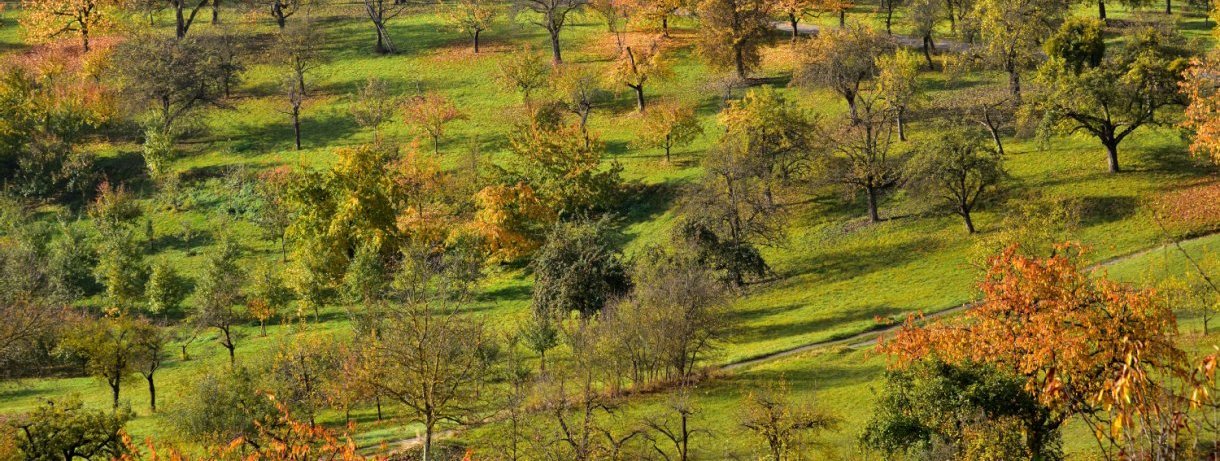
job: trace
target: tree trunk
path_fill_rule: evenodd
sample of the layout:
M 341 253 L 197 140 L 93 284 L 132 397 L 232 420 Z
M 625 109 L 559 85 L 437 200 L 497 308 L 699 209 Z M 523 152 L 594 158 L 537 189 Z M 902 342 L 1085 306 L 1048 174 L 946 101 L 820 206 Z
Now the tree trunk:
M 150 374 L 146 376 L 149 391 L 150 407 L 151 412 L 156 412 L 156 391 L 154 379 L 154 376 Z
M 88 26 L 82 22 L 80 29 L 80 32 L 82 40 L 83 52 L 88 53 L 90 50 L 90 43 Z
M 260 324 L 261 336 L 266 338 L 267 334 L 265 324 L 265 320 L 260 319 Z
M 664 149 L 665 153 L 665 160 L 667 164 L 671 162 L 671 141 L 670 143 L 671 135 L 667 133 L 666 137 Z
M 1010 92 L 1013 97 L 1015 102 L 1020 103 L 1021 99 L 1021 86 L 1019 73 L 1014 64 L 1009 70 L 1009 86 Z
M 853 124 L 855 124 L 859 122 L 858 112 L 857 108 L 856 99 L 854 94 L 844 95 L 849 107 L 849 112 L 850 118 Z
M 176 0 L 175 3 L 176 29 L 176 37 L 180 39 L 184 38 L 186 34 L 186 26 L 183 8 L 183 2 L 187 0 Z
M 1099 19 L 1104 22 L 1108 22 L 1106 9 L 1105 0 L 1098 0 L 1098 9 Z
M 998 129 L 989 127 L 989 131 L 992 138 L 997 148 L 997 152 L 1002 156 L 1005 154 L 1004 149 L 1002 141 L 999 134 Z
M 974 234 L 976 231 L 971 215 L 971 211 L 968 207 L 963 205 L 959 207 L 959 211 L 964 220 L 967 229 L 969 234 Z
M 117 410 L 119 404 L 121 381 L 116 378 L 110 385 L 112 393 L 112 408 Z
M 668 16 L 667 14 L 662 16 L 662 32 L 664 37 L 669 38 Z
M 1172 0 L 1166 0 L 1165 7 L 1165 14 L 1169 15 L 1172 14 Z
M 905 133 L 905 119 L 904 121 L 905 108 L 899 108 L 895 111 L 896 113 L 896 123 L 898 131 L 900 141 L 908 141 Z
M 376 415 L 377 421 L 382 421 L 383 417 L 382 412 L 382 407 L 381 402 L 380 395 L 376 395 L 375 398 L 376 411 L 377 417 Z
M 878 210 L 878 190 L 874 187 L 866 187 L 867 203 L 870 221 L 871 222 L 875 223 L 880 221 Z
M 476 29 L 473 35 L 473 43 L 474 53 L 479 53 L 480 49 L 479 44 L 480 46 L 480 35 L 481 31 Z
M 1120 167 L 1118 157 L 1118 143 L 1114 140 L 1109 142 L 1103 142 L 1107 150 L 1107 158 L 1110 173 L 1120 173 Z
M 923 44 L 923 51 L 927 65 L 929 70 L 934 70 L 934 65 L 931 54 L 931 50 L 933 42 L 930 35 L 925 35 L 922 40 Z
M 293 123 L 295 143 L 295 149 L 299 151 L 301 148 L 301 128 L 299 114 L 299 108 L 293 108 Z
M 273 2 L 272 7 L 272 13 L 276 20 L 277 25 L 279 29 L 283 30 L 286 26 L 286 18 L 283 11 L 283 4 L 278 0 Z
M 558 29 L 549 31 L 552 51 L 552 57 L 553 63 L 557 65 L 562 63 L 562 59 L 559 36 L 559 30 Z
M 744 51 L 741 45 L 735 45 L 735 66 L 737 75 L 740 79 L 744 80 L 746 79 L 746 75 L 744 59 Z
M 221 0 L 212 0 L 212 25 L 220 25 L 219 9 Z
M 846 9 L 840 9 L 839 14 L 839 27 L 841 28 L 845 28 L 846 26 Z
M 894 9 L 893 0 L 887 2 L 887 9 L 885 23 L 886 31 L 887 35 L 892 35 L 892 22 Z
M 788 16 L 791 27 L 791 40 L 794 44 L 796 42 L 799 36 L 798 19 L 795 14 L 790 12 Z
M 645 102 L 643 86 L 642 84 L 640 85 L 629 85 L 636 92 L 637 111 L 641 113 L 645 112 Z
M 422 455 L 422 461 L 429 461 L 431 458 L 432 442 L 434 427 L 432 422 L 425 424 L 425 430 L 424 445 Z

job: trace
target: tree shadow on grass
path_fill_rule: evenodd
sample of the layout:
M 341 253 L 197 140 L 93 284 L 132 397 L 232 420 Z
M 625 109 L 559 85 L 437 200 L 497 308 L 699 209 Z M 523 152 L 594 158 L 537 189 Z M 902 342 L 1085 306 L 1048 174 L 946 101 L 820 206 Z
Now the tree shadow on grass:
M 735 319 L 733 323 L 740 325 L 731 333 L 732 341 L 737 342 L 768 340 L 796 336 L 823 331 L 848 324 L 862 322 L 869 322 L 878 317 L 887 317 L 908 311 L 896 307 L 888 306 L 871 306 L 857 309 L 830 317 L 800 320 L 791 322 L 768 322 L 764 325 L 742 325 Z M 795 307 L 790 305 L 778 309 L 776 313 L 791 311 L 804 306 Z M 765 319 L 768 315 L 759 315 L 758 320 Z
M 869 246 L 824 252 L 809 252 L 796 256 L 791 263 L 792 269 L 780 275 L 785 278 L 806 274 L 810 274 L 820 283 L 830 283 L 848 280 L 883 269 L 901 265 L 919 258 L 923 254 L 936 249 L 939 245 L 938 240 L 928 237 L 919 237 L 893 244 Z
M 1081 224 L 1087 227 L 1097 225 L 1119 221 L 1129 218 L 1136 213 L 1138 206 L 1138 201 L 1135 197 L 1127 196 L 1086 196 L 1081 198 Z
M 1179 146 L 1169 146 L 1164 145 L 1142 150 L 1138 153 L 1138 160 L 1150 170 L 1166 172 L 1179 176 L 1197 177 L 1201 174 L 1215 171 L 1215 167 L 1208 162 L 1191 155 L 1188 150 Z

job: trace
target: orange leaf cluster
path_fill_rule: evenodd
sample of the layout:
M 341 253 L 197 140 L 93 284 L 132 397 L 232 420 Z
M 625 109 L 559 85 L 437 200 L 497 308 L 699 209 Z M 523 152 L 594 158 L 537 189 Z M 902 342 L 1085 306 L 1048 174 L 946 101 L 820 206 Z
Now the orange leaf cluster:
M 1132 289 L 1104 279 L 1090 277 L 1082 267 L 1079 246 L 1060 245 L 1052 258 L 1034 258 L 1020 254 L 1015 246 L 992 258 L 981 288 L 983 300 L 959 318 L 917 327 L 911 319 L 894 338 L 881 344 L 878 349 L 891 355 L 900 367 L 932 355 L 953 363 L 988 363 L 1028 379 L 1027 390 L 1061 419 L 1100 412 L 1110 415 L 1111 431 L 1128 425 L 1136 415 L 1155 410 L 1164 395 L 1159 378 L 1166 376 L 1186 377 L 1186 354 L 1175 345 L 1176 319 L 1169 307 L 1153 291 Z
M 1181 86 L 1182 93 L 1186 96 L 1188 103 L 1182 125 L 1196 133 L 1190 147 L 1192 155 L 1205 156 L 1215 163 L 1220 163 L 1220 91 L 1220 57 L 1215 52 L 1205 57 L 1192 59 L 1190 66 L 1185 73 Z

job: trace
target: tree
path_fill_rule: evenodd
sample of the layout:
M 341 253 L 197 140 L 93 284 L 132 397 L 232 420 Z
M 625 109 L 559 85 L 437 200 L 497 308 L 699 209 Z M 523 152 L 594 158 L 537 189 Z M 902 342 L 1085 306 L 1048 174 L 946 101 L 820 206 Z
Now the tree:
M 910 322 L 878 349 L 891 355 L 900 370 L 931 355 L 955 365 L 982 364 L 1021 378 L 1025 389 L 1048 412 L 1041 426 L 1048 431 L 1027 433 L 1030 452 L 1039 453 L 1051 441 L 1038 435 L 1048 435 L 1072 418 L 1078 417 L 1102 443 L 1109 437 L 1118 436 L 1145 414 L 1173 397 L 1161 380 L 1189 380 L 1185 353 L 1176 345 L 1176 320 L 1171 308 L 1151 290 L 1138 290 L 1093 276 L 1083 267 L 1080 248 L 1061 244 L 1050 258 L 1021 255 L 1019 247 L 1012 246 L 989 260 L 987 272 L 979 286 L 984 298 L 961 316 L 920 327 Z
M 998 152 L 985 146 L 983 139 L 966 130 L 949 128 L 941 130 L 939 134 L 920 144 L 915 150 L 919 153 L 907 163 L 909 184 L 913 191 L 938 203 L 952 207 L 954 212 L 962 217 L 969 233 L 974 233 L 976 229 L 970 214 L 979 202 L 993 194 L 999 183 L 1005 176 L 1002 158 Z
M 669 18 L 674 15 L 681 9 L 688 6 L 684 0 L 631 0 L 626 6 L 628 17 L 639 18 L 650 23 L 659 23 L 661 27 L 662 37 L 670 38 L 669 29 Z
M 703 0 L 697 3 L 696 15 L 701 21 L 696 51 L 706 61 L 714 67 L 733 69 L 739 79 L 746 79 L 749 72 L 759 65 L 761 58 L 759 51 L 761 45 L 768 37 L 772 29 L 769 5 L 762 0 Z
M 112 412 L 87 410 L 79 399 L 69 398 L 60 401 L 48 400 L 28 414 L 17 426 L 16 448 L 21 452 L 26 460 L 57 461 L 119 459 L 129 452 L 124 443 L 124 426 L 133 416 L 129 410 L 117 410 Z
M 286 28 L 288 19 L 303 10 L 307 11 L 313 5 L 313 0 L 270 0 L 270 7 L 268 10 L 275 21 L 278 28 L 282 30 Z M 259 9 L 266 8 L 265 4 L 267 0 L 246 0 L 257 3 L 253 6 Z
M 807 438 L 811 434 L 835 428 L 839 420 L 834 416 L 810 404 L 793 404 L 788 384 L 782 380 L 765 389 L 749 392 L 741 403 L 741 426 L 763 440 L 766 445 L 766 459 L 773 461 L 781 461 L 788 459 L 789 453 L 802 451 L 807 443 Z
M 114 6 L 107 0 L 22 0 L 21 5 L 25 14 L 20 21 L 27 34 L 40 39 L 50 39 L 66 33 L 74 33 L 79 35 L 84 52 L 90 52 L 90 34 L 98 32 L 109 26 L 110 22 L 106 10 Z
M 957 365 L 931 358 L 914 363 L 908 368 L 887 371 L 883 390 L 878 405 L 861 438 L 862 445 L 892 455 L 927 453 L 947 450 L 954 459 L 982 459 L 971 452 L 984 449 L 993 454 L 985 459 L 1059 459 L 1058 427 L 1049 427 L 1047 410 L 1025 388 L 1025 382 L 1020 378 L 989 365 L 966 363 Z M 1033 441 L 1041 441 L 1039 446 L 1032 446 Z
M 485 0 L 460 0 L 445 8 L 446 21 L 460 32 L 469 35 L 473 43 L 473 51 L 477 54 L 480 50 L 480 34 L 488 29 L 494 24 L 500 13 L 498 7 Z
M 553 74 L 553 87 L 557 94 L 559 103 L 567 110 L 579 117 L 581 130 L 586 140 L 586 146 L 591 142 L 587 126 L 588 119 L 595 105 L 607 98 L 606 91 L 603 87 L 599 75 L 589 66 L 568 64 L 557 68 Z
M 236 244 L 226 239 L 215 252 L 205 262 L 204 272 L 199 282 L 197 290 L 197 306 L 194 316 L 195 323 L 201 328 L 214 328 L 220 333 L 219 342 L 228 352 L 231 364 L 235 366 L 235 333 L 234 328 L 245 314 L 238 310 L 242 295 L 241 289 L 247 276 L 237 263 L 239 250 Z
M 301 109 L 305 99 L 305 95 L 301 86 L 303 82 L 297 79 L 298 75 L 287 75 L 282 80 L 280 86 L 289 108 L 281 111 L 290 117 L 293 129 L 295 150 L 301 150 Z
M 73 333 L 65 337 L 60 347 L 67 352 L 77 354 L 86 358 L 85 367 L 87 373 L 104 381 L 111 391 L 113 409 L 118 410 L 121 385 L 133 371 L 134 357 L 138 339 L 134 321 L 121 317 L 107 317 L 95 320 L 87 320 L 77 327 Z
M 531 22 L 545 29 L 549 35 L 552 54 L 552 63 L 557 65 L 562 63 L 560 43 L 560 33 L 566 24 L 569 14 L 581 9 L 588 4 L 588 0 L 513 0 L 514 13 L 529 12 L 535 16 Z
M 893 150 L 893 113 L 880 105 L 871 96 L 858 102 L 859 110 L 852 120 L 846 120 L 825 134 L 831 141 L 833 152 L 824 166 L 824 172 L 834 181 L 856 190 L 863 190 L 866 196 L 869 219 L 875 223 L 881 220 L 878 210 L 879 198 L 883 192 L 899 185 L 902 180 L 904 157 Z
M 660 148 L 664 150 L 666 163 L 670 163 L 672 149 L 689 145 L 704 132 L 692 106 L 671 102 L 665 102 L 654 106 L 646 115 L 643 126 L 634 144 L 637 147 Z
M 622 84 L 634 90 L 636 95 L 637 111 L 642 113 L 645 109 L 644 86 L 649 79 L 665 79 L 670 73 L 670 66 L 664 55 L 664 51 L 660 39 L 654 39 L 648 47 L 642 49 L 626 46 L 624 50 L 611 68 L 610 79 L 615 83 Z
M 532 314 L 520 327 L 520 335 L 528 348 L 539 356 L 539 372 L 546 374 L 546 352 L 559 346 L 559 331 L 555 324 L 553 316 L 548 313 L 540 313 L 535 309 Z
M 1054 33 L 1056 25 L 1064 14 L 1066 2 L 1054 0 L 977 0 L 975 10 L 979 23 L 979 30 L 985 56 L 1009 75 L 1009 90 L 1015 100 L 1021 101 L 1021 72 L 1036 62 L 1038 58 L 1041 41 Z
M 189 440 L 209 446 L 226 446 L 240 440 L 236 445 L 251 448 L 253 443 L 258 444 L 260 431 L 275 428 L 282 413 L 259 389 L 264 385 L 257 380 L 253 371 L 243 367 L 237 367 L 230 369 L 206 370 L 191 380 L 178 407 L 170 414 L 175 428 Z
M 900 141 L 906 141 L 906 114 L 922 95 L 922 88 L 918 78 L 918 60 L 912 52 L 901 48 L 892 55 L 885 55 L 878 57 L 876 65 L 879 70 L 876 83 L 878 95 L 894 113 Z
M 1002 132 L 1017 119 L 1017 107 L 1009 91 L 994 85 L 983 85 L 969 88 L 956 89 L 951 97 L 937 102 L 935 112 L 942 114 L 950 123 L 965 120 L 978 125 L 988 132 L 999 154 L 1004 155 L 1005 151 L 1002 139 Z
M 664 410 L 669 413 L 663 416 L 646 419 L 645 424 L 651 432 L 645 436 L 652 442 L 653 449 L 667 461 L 687 461 L 696 458 L 690 444 L 696 435 L 713 436 L 710 431 L 693 427 L 692 421 L 699 410 L 691 401 L 688 389 L 682 388 L 678 395 L 671 397 Z M 668 442 L 672 447 L 662 448 L 657 442 Z M 677 421 L 671 421 L 670 416 L 676 417 Z M 659 437 L 652 434 L 661 434 Z M 672 457 L 669 450 L 672 449 Z
M 221 60 L 215 48 L 206 45 L 203 41 L 192 38 L 175 39 L 150 35 L 140 35 L 123 43 L 115 53 L 116 70 L 126 96 L 132 102 L 146 104 L 151 111 L 145 123 L 145 161 L 154 173 L 162 173 L 182 118 L 191 116 L 201 106 L 218 102 L 224 93 L 224 74 L 217 65 Z
M 396 0 L 361 0 L 366 13 L 376 32 L 376 41 L 375 52 L 385 54 L 394 54 L 397 50 L 389 34 L 387 23 L 404 11 L 409 3 Z
M 538 54 L 528 47 L 522 47 L 511 53 L 499 62 L 497 78 L 503 86 L 521 93 L 523 101 L 528 107 L 530 103 L 530 96 L 534 91 L 547 85 L 550 69 Z
M 349 110 L 358 125 L 372 130 L 374 145 L 381 142 L 380 127 L 390 119 L 395 110 L 399 105 L 398 98 L 391 93 L 388 83 L 382 79 L 370 77 L 358 89 L 356 94 L 352 95 L 352 100 L 349 106 Z
M 282 166 L 268 169 L 259 173 L 255 186 L 255 191 L 259 198 L 259 205 L 255 214 L 255 222 L 263 233 L 264 237 L 270 240 L 279 242 L 282 262 L 287 262 L 287 231 L 293 220 L 293 213 L 288 195 L 291 183 L 294 179 L 294 173 L 290 167 Z
M 719 122 L 726 128 L 721 143 L 729 146 L 733 155 L 740 155 L 738 161 L 743 173 L 754 175 L 761 183 L 768 206 L 777 204 L 776 195 L 782 193 L 781 187 L 789 185 L 810 167 L 811 155 L 815 149 L 815 137 L 819 120 L 781 95 L 769 86 L 750 90 L 738 101 L 732 102 L 719 116 Z
M 404 255 L 404 266 L 399 278 L 399 303 L 390 308 L 381 337 L 373 338 L 365 347 L 365 370 L 359 373 L 379 394 L 395 399 L 407 408 L 412 417 L 424 425 L 423 460 L 432 460 L 432 444 L 437 425 L 443 421 L 466 424 L 481 411 L 481 399 L 488 394 L 480 391 L 485 382 L 483 377 L 491 365 L 485 361 L 482 352 L 493 344 L 481 320 L 464 315 L 472 285 L 478 278 L 470 274 L 477 263 L 473 253 L 455 252 L 435 256 L 416 251 Z
M 322 48 L 325 38 L 321 32 L 323 29 L 309 20 L 284 29 L 277 35 L 276 43 L 272 48 L 275 59 L 287 66 L 298 87 L 299 93 L 303 96 L 308 94 L 306 83 L 306 75 L 314 71 L 325 63 L 325 55 Z
M 843 28 L 847 27 L 846 13 L 855 5 L 851 0 L 817 0 L 816 5 L 816 9 L 821 12 L 826 12 L 838 17 L 839 28 Z
M 828 88 L 843 97 L 849 106 L 852 119 L 857 118 L 857 100 L 861 93 L 863 84 L 878 75 L 877 58 L 889 52 L 894 46 L 891 39 L 864 26 L 855 26 L 821 33 L 801 50 L 793 80 L 799 85 L 816 88 Z
M 439 142 L 444 135 L 446 126 L 455 121 L 468 119 L 467 115 L 458 109 L 455 103 L 449 98 L 438 92 L 430 92 L 423 95 L 411 98 L 405 102 L 403 109 L 405 122 L 419 133 L 427 136 L 431 139 L 435 154 L 439 155 Z
M 589 0 L 588 7 L 607 25 L 607 32 L 614 36 L 618 50 L 621 53 L 624 47 L 624 30 L 630 18 L 629 5 L 627 1 L 623 0 Z
M 145 292 L 148 270 L 143 256 L 144 246 L 138 241 L 134 230 L 127 227 L 121 227 L 113 231 L 103 233 L 98 263 L 94 270 L 98 282 L 105 287 L 105 298 L 110 306 L 124 309 L 134 307 Z
M 921 39 L 923 53 L 929 70 L 934 69 L 934 65 L 931 55 L 935 45 L 932 35 L 944 17 L 944 7 L 945 3 L 941 0 L 911 0 L 906 18 L 912 27 L 915 36 Z
M 881 0 L 879 3 L 879 7 L 884 10 L 885 16 L 885 27 L 887 35 L 892 35 L 892 27 L 894 14 L 895 10 L 903 4 L 906 0 Z
M 326 384 L 338 370 L 338 357 L 333 347 L 328 347 L 324 338 L 295 338 L 290 342 L 277 347 L 269 372 L 275 394 L 276 400 L 295 412 L 303 413 L 311 426 L 316 425 L 315 416 L 327 402 Z
M 613 247 L 607 221 L 560 223 L 547 235 L 546 242 L 534 257 L 531 265 L 535 275 L 532 304 L 538 315 L 565 315 L 573 311 L 588 316 L 599 312 L 608 301 L 626 292 L 630 282 L 620 255 Z
M 791 39 L 792 43 L 796 43 L 799 37 L 799 21 L 817 11 L 818 4 L 820 0 L 777 0 L 771 8 L 786 16 L 791 28 Z
M 266 337 L 266 321 L 281 314 L 291 300 L 291 293 L 285 285 L 280 274 L 269 266 L 264 266 L 254 275 L 247 297 L 247 310 L 259 323 L 261 334 Z
M 168 339 L 164 329 L 145 320 L 135 321 L 133 327 L 134 345 L 132 357 L 133 368 L 144 377 L 148 385 L 150 410 L 156 413 L 156 397 L 155 374 L 160 369 L 162 364 L 166 359 L 166 348 Z
M 192 0 L 168 0 L 174 10 L 176 22 L 175 35 L 177 39 L 181 39 L 185 38 L 199 11 L 208 4 L 211 0 L 199 0 L 197 4 Z
M 556 218 L 576 217 L 611 209 L 621 187 L 621 166 L 614 162 L 607 168 L 603 161 L 604 147 L 596 138 L 587 143 L 583 140 L 580 128 L 575 125 L 548 126 L 539 122 L 535 122 L 509 135 L 510 150 L 516 155 L 503 173 L 503 183 L 523 182 L 531 187 L 540 203 L 550 210 L 550 215 Z
M 190 281 L 178 273 L 171 264 L 164 262 L 153 263 L 145 288 L 144 295 L 147 301 L 147 308 L 150 313 L 157 314 L 166 314 L 175 312 L 180 308 L 182 303 L 190 293 Z
M 1046 90 L 1038 96 L 1035 111 L 1044 115 L 1046 131 L 1053 130 L 1070 133 L 1084 132 L 1098 139 L 1106 149 L 1109 171 L 1114 174 L 1120 171 L 1118 148 L 1120 143 L 1139 128 L 1164 124 L 1163 109 L 1180 103 L 1179 86 L 1187 61 L 1172 48 L 1173 37 L 1162 35 L 1154 30 L 1145 30 L 1130 38 L 1128 43 L 1120 50 L 1107 50 L 1103 59 L 1095 66 L 1089 65 L 1088 59 L 1072 61 L 1070 56 L 1053 56 L 1038 72 Z M 1064 27 L 1059 35 L 1073 34 L 1071 27 Z M 1069 49 L 1060 47 L 1049 52 L 1063 52 Z M 1100 34 L 1094 34 L 1094 40 L 1100 40 Z M 1091 47 L 1105 46 L 1095 43 Z
M 1216 91 L 1220 86 L 1220 55 L 1211 53 L 1203 57 L 1192 59 L 1190 66 L 1185 73 L 1182 84 L 1182 91 L 1187 101 L 1183 126 L 1193 131 L 1193 137 L 1190 147 L 1190 152 L 1196 156 L 1205 156 L 1214 163 L 1220 163 L 1220 92 Z

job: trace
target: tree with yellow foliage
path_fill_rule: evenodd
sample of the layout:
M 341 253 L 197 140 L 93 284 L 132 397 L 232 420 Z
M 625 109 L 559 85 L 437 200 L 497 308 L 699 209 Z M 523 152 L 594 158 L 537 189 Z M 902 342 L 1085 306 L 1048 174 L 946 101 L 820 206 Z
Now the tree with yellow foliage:
M 64 34 L 76 34 L 80 36 L 82 47 L 86 52 L 90 50 L 90 34 L 109 25 L 105 10 L 113 0 L 22 0 L 21 4 L 26 15 L 19 21 L 30 37 L 40 40 L 48 40 Z

